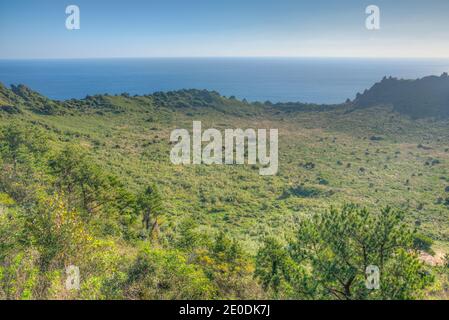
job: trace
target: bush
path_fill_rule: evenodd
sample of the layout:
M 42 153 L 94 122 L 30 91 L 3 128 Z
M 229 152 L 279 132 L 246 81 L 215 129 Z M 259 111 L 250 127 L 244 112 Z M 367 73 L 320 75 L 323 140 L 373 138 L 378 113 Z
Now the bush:
M 417 233 L 414 236 L 413 241 L 413 245 L 414 249 L 421 251 L 423 251 L 433 255 L 434 251 L 432 250 L 433 240 L 430 238 L 424 235 Z
M 125 283 L 124 296 L 128 299 L 141 299 L 145 300 L 164 299 L 210 299 L 214 297 L 215 293 L 212 285 L 201 269 L 192 264 L 188 264 L 186 258 L 180 253 L 176 251 L 145 248 L 139 254 L 137 258 L 128 271 L 128 277 Z

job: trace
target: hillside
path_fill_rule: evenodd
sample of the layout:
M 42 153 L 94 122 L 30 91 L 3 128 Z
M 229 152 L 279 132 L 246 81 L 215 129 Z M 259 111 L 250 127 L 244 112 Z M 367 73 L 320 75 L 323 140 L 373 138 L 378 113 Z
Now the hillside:
M 283 246 L 295 235 L 299 222 L 317 213 L 352 202 L 375 212 L 388 206 L 404 212 L 403 222 L 428 242 L 440 257 L 449 250 L 449 129 L 443 94 L 445 84 L 440 86 L 431 109 L 443 119 L 421 118 L 424 112 L 417 107 L 409 110 L 408 104 L 386 103 L 409 100 L 394 99 L 393 88 L 380 97 L 384 87 L 396 88 L 406 94 L 416 86 L 415 82 L 385 79 L 351 103 L 335 106 L 292 104 L 250 103 L 204 90 L 186 90 L 140 96 L 120 95 L 98 95 L 79 100 L 53 101 L 24 86 L 8 88 L 0 85 L 0 129 L 4 130 L 1 152 L 0 207 L 12 216 L 42 207 L 57 208 L 59 202 L 64 209 L 56 215 L 56 221 L 70 221 L 69 230 L 85 230 L 76 235 L 82 245 L 96 239 L 88 249 L 70 248 L 78 252 L 104 252 L 96 258 L 58 256 L 35 238 L 30 246 L 58 261 L 45 267 L 52 270 L 72 261 L 96 270 L 83 292 L 86 297 L 99 296 L 111 297 L 112 292 L 122 298 L 201 298 L 271 297 L 253 279 L 256 257 L 266 238 L 275 237 Z M 225 165 L 175 166 L 169 160 L 171 130 L 178 128 L 192 129 L 193 120 L 202 120 L 204 128 L 279 128 L 279 171 L 276 176 L 264 177 L 259 175 L 257 165 Z M 164 208 L 158 214 L 150 234 L 143 227 L 139 209 L 142 203 Z M 16 248 L 16 243 L 5 242 L 0 259 L 6 259 Z M 156 284 L 138 270 L 153 270 L 162 284 Z M 446 77 L 419 80 L 419 86 L 434 81 L 446 83 Z M 62 229 L 55 228 L 55 234 L 47 235 L 62 247 L 67 244 L 54 235 Z M 145 194 L 153 194 L 153 185 L 159 196 L 144 202 Z M 0 220 L 0 230 L 11 230 L 9 222 Z M 112 285 L 113 281 L 124 284 L 119 295 Z M 226 254 L 235 257 L 232 262 L 219 260 Z M 34 252 L 28 252 L 28 264 L 33 265 Z M 185 263 L 194 256 L 201 261 Z M 223 246 L 231 251 L 216 253 Z M 408 116 L 411 111 L 420 119 L 413 119 Z M 57 291 L 62 298 L 71 293 Z M 74 212 L 79 212 L 79 219 L 69 215 Z M 439 290 L 426 294 L 446 294 Z M 185 283 L 194 280 L 195 288 Z M 40 231 L 32 228 L 34 238 Z M 73 237 L 69 231 L 62 239 Z M 17 149 L 11 149 L 11 143 L 17 143 Z M 73 181 L 81 181 L 80 190 Z M 172 278 L 163 278 L 166 271 Z M 315 297 L 327 297 L 323 292 Z M 177 285 L 185 288 L 178 292 Z
M 146 179 L 159 181 L 169 195 L 185 199 L 179 203 L 182 209 L 195 210 L 205 213 L 215 212 L 212 219 L 216 225 L 233 216 L 244 223 L 245 216 L 257 213 L 260 207 L 270 208 L 270 218 L 277 212 L 285 219 L 285 212 L 293 213 L 305 203 L 309 206 L 323 208 L 329 203 L 357 200 L 364 204 L 382 203 L 427 208 L 426 212 L 432 212 L 439 221 L 446 221 L 447 211 L 438 199 L 447 197 L 443 190 L 449 182 L 446 163 L 448 155 L 446 144 L 449 134 L 446 121 L 412 120 L 387 107 L 353 109 L 351 105 L 330 107 L 298 104 L 269 104 L 249 103 L 223 97 L 214 92 L 188 90 L 131 97 L 126 94 L 116 96 L 100 95 L 62 102 L 52 101 L 21 85 L 11 89 L 0 87 L 0 97 L 5 105 L 17 111 L 11 114 L 8 110 L 0 111 L 3 126 L 13 120 L 41 128 L 56 137 L 56 143 L 76 141 L 84 145 L 104 165 L 122 174 L 130 188 L 136 188 Z M 250 188 L 251 184 L 261 182 L 256 170 L 235 166 L 223 166 L 217 173 L 214 167 L 174 167 L 166 161 L 169 150 L 169 132 L 175 128 L 191 128 L 193 120 L 202 120 L 205 127 L 232 128 L 280 128 L 280 173 L 264 186 L 264 182 L 257 187 L 258 193 Z M 280 197 L 298 184 L 317 190 L 315 197 Z M 449 240 L 448 232 L 439 233 L 432 223 L 427 230 L 438 239 Z M 189 185 L 190 192 L 177 186 L 170 170 L 177 172 L 176 176 Z M 213 192 L 219 184 L 227 185 L 225 192 Z M 234 182 L 226 178 L 227 174 L 241 178 Z M 312 169 L 304 165 L 310 162 L 314 164 Z M 254 207 L 253 201 L 263 201 Z M 415 209 L 417 217 L 421 215 L 420 210 Z M 42 108 L 56 112 L 42 112 Z M 235 190 L 241 190 L 240 195 L 235 195 Z M 367 191 L 374 187 L 374 194 Z M 425 192 L 429 188 L 435 192 Z
M 358 94 L 354 102 L 357 107 L 369 107 L 381 105 L 392 105 L 397 112 L 407 115 L 413 118 L 423 118 L 428 117 L 441 118 L 445 118 L 449 117 L 449 77 L 446 72 L 439 77 L 435 76 L 430 76 L 415 80 L 406 80 L 394 78 L 385 78 L 381 81 L 362 94 Z

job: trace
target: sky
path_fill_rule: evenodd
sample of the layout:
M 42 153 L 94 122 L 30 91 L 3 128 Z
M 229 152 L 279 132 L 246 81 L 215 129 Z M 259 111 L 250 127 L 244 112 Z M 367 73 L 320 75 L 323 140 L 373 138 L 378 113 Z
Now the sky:
M 0 0 L 0 59 L 100 58 L 139 57 L 406 57 L 434 57 L 449 58 L 449 0 L 306 0 L 128 0 L 124 1 L 110 0 L 18 0 L 10 1 Z M 365 26 L 366 15 L 365 10 L 368 5 L 377 5 L 380 10 L 380 30 L 368 30 Z M 67 30 L 65 9 L 68 5 L 77 5 L 80 10 L 80 30 Z

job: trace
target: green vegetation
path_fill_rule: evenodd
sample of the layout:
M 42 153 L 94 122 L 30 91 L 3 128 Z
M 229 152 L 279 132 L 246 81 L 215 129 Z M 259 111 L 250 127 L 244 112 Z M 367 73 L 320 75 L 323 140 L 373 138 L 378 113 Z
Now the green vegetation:
M 377 214 L 351 205 L 338 210 L 334 209 L 301 222 L 295 239 L 284 249 L 274 241 L 270 239 L 258 254 L 256 275 L 262 278 L 265 288 L 271 288 L 277 295 L 283 287 L 282 292 L 293 298 L 358 299 L 413 299 L 419 297 L 423 289 L 433 280 L 412 250 L 412 236 L 402 221 L 402 214 L 387 208 Z M 366 286 L 366 270 L 371 264 L 378 267 L 382 276 L 379 290 L 369 290 Z
M 0 87 L 0 299 L 191 299 L 286 298 L 317 299 L 392 299 L 447 298 L 449 286 L 445 256 L 449 246 L 449 140 L 448 119 L 412 119 L 389 106 L 357 107 L 352 103 L 329 107 L 299 104 L 250 103 L 220 96 L 217 92 L 190 90 L 132 97 L 127 94 L 117 96 L 101 95 L 60 102 L 50 100 L 23 86 L 8 88 Z M 174 166 L 169 159 L 171 129 L 180 128 L 191 129 L 193 120 L 201 120 L 204 128 L 279 128 L 279 173 L 275 176 L 260 176 L 257 166 L 226 165 Z M 378 265 L 381 272 L 381 288 L 371 291 L 364 286 L 366 265 Z M 80 290 L 67 290 L 65 269 L 71 265 L 80 267 Z M 432 264 L 421 258 L 424 253 L 437 262 Z

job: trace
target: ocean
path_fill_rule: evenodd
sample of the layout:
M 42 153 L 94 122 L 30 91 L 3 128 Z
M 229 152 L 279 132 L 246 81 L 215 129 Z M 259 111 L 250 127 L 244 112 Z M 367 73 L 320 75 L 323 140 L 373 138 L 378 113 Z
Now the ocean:
M 191 88 L 214 90 L 225 96 L 234 96 L 251 101 L 264 101 L 281 102 L 294 101 L 330 104 L 343 102 L 348 98 L 353 99 L 357 92 L 361 92 L 386 76 L 412 79 L 429 75 L 438 75 L 449 70 L 449 60 L 435 59 L 410 59 L 294 58 L 141 58 L 135 59 L 20 60 L 0 60 L 0 82 L 6 85 L 15 84 L 24 84 L 52 99 L 63 100 L 73 98 L 83 98 L 87 95 L 102 94 L 117 94 L 125 92 L 132 94 L 148 94 L 158 91 L 166 91 Z

